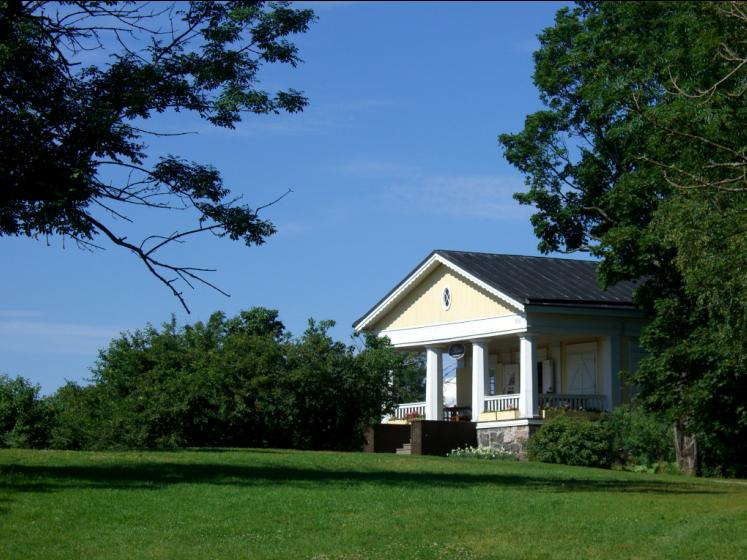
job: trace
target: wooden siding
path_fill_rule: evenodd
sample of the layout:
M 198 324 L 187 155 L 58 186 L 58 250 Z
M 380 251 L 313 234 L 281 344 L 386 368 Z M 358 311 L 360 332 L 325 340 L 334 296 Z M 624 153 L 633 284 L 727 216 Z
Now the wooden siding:
M 379 331 L 435 325 L 493 317 L 512 315 L 514 311 L 491 294 L 441 265 L 414 287 L 388 312 L 374 323 L 374 330 Z M 441 302 L 443 289 L 448 285 L 453 301 L 448 309 L 444 309 Z

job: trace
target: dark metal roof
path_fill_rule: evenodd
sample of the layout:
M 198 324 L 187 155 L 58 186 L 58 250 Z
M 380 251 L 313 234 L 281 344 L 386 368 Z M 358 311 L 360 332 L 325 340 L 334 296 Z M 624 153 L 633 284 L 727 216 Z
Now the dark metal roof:
M 636 284 L 632 282 L 621 282 L 605 290 L 598 285 L 596 274 L 597 262 L 582 260 L 442 250 L 435 250 L 352 326 L 357 325 L 393 293 L 417 270 L 436 253 L 483 282 L 524 305 L 548 305 L 604 308 L 609 307 L 635 309 L 632 297 Z
M 496 289 L 524 304 L 547 303 L 570 303 L 626 305 L 633 306 L 632 296 L 635 285 L 631 282 L 622 282 L 606 290 L 601 289 L 597 281 L 596 272 L 597 262 L 591 261 L 541 257 L 536 257 L 439 250 L 437 253 L 464 270 Z

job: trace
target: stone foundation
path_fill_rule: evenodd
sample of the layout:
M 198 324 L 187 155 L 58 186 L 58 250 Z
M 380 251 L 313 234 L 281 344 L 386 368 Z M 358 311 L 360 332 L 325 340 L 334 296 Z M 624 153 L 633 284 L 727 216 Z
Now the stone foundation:
M 529 425 L 498 427 L 482 428 L 478 426 L 477 431 L 478 446 L 487 448 L 498 449 L 514 453 L 521 459 L 526 459 L 526 441 L 539 429 L 539 425 Z

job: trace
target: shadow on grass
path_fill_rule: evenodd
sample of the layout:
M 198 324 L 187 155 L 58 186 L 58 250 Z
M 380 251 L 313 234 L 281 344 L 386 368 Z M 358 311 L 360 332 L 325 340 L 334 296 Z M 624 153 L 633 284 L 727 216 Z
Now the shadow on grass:
M 6 495 L 21 492 L 50 492 L 75 488 L 98 489 L 149 489 L 156 490 L 178 484 L 200 484 L 242 487 L 265 487 L 273 485 L 295 486 L 300 488 L 372 486 L 395 486 L 411 488 L 463 488 L 479 485 L 523 488 L 551 492 L 598 492 L 676 494 L 720 494 L 726 491 L 666 481 L 606 479 L 591 480 L 568 477 L 550 477 L 533 474 L 501 473 L 461 473 L 449 472 L 380 470 L 320 469 L 311 467 L 267 464 L 237 465 L 214 463 L 187 464 L 141 461 L 91 465 L 38 465 L 4 464 L 0 478 L 0 488 Z

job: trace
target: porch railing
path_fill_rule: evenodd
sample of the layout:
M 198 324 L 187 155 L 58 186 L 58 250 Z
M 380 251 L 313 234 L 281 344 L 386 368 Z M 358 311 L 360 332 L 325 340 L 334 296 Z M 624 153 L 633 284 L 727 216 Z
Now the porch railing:
M 503 394 L 505 395 L 486 396 L 484 402 L 485 412 L 500 412 L 513 410 L 517 410 L 519 406 L 519 394 Z
M 413 416 L 417 416 L 425 418 L 426 406 L 426 402 L 416 402 L 414 403 L 403 403 L 398 405 L 391 417 L 394 419 L 401 420 L 408 418 L 408 415 Z
M 606 397 L 603 395 L 585 395 L 563 394 L 541 394 L 539 397 L 539 404 L 540 408 L 565 408 L 574 410 L 601 411 L 606 409 Z
M 539 408 L 565 408 L 574 410 L 601 411 L 606 409 L 606 397 L 601 395 L 549 394 L 539 394 Z M 519 406 L 519 394 L 503 394 L 505 395 L 486 396 L 484 400 L 484 412 L 498 412 L 518 410 Z M 394 412 L 389 418 L 393 420 L 402 420 L 416 418 L 425 418 L 426 412 L 426 402 L 415 402 L 413 403 L 403 403 L 398 405 Z M 460 417 L 468 415 L 469 408 L 457 409 L 453 407 L 444 409 L 444 419 L 449 420 L 455 411 Z

